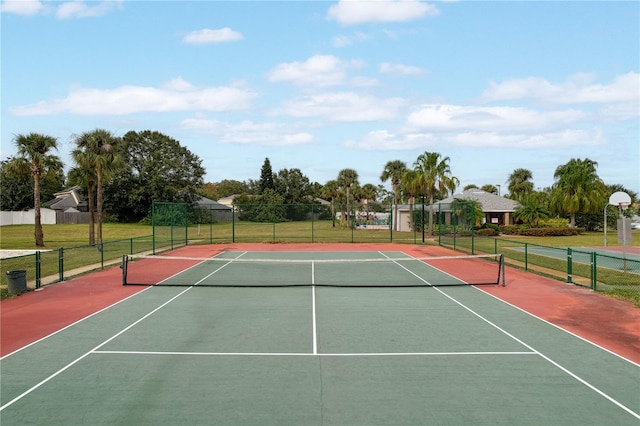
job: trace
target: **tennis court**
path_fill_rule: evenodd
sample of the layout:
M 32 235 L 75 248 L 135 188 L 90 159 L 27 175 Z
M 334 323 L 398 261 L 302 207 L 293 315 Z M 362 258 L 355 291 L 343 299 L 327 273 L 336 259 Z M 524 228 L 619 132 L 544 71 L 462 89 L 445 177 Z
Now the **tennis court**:
M 263 252 L 225 251 L 214 259 L 179 257 L 130 259 L 123 264 L 126 284 L 149 286 L 125 299 L 1 359 L 2 372 L 0 417 L 3 425 L 34 424 L 191 424 L 397 425 L 402 424 L 550 424 L 637 425 L 640 420 L 640 366 L 480 290 L 479 285 L 501 286 L 505 281 L 499 260 L 481 257 L 416 258 L 403 252 L 317 252 L 295 251 Z

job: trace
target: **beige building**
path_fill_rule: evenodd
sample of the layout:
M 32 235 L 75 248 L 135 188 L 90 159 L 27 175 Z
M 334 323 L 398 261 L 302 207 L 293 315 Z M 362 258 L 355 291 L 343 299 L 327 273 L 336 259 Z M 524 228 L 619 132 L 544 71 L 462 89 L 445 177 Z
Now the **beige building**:
M 504 197 L 475 188 L 473 188 L 434 203 L 434 212 L 440 211 L 445 214 L 444 219 L 446 223 L 450 223 L 451 217 L 451 213 L 446 210 L 449 205 L 457 200 L 466 200 L 473 201 L 479 204 L 485 215 L 483 223 L 490 223 L 498 225 L 508 225 L 513 224 L 513 212 L 521 205 L 518 202 Z M 410 205 L 399 205 L 398 216 L 400 231 L 411 232 L 411 213 Z M 414 204 L 414 210 L 422 210 L 422 204 Z M 428 214 L 429 206 L 425 205 L 425 214 Z

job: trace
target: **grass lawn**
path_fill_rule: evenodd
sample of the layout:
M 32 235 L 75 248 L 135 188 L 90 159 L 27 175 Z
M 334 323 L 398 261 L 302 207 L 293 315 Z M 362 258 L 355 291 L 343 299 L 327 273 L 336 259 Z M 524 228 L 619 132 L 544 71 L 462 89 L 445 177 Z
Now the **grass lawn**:
M 57 225 L 43 225 L 44 240 L 46 249 L 56 249 L 62 247 L 74 247 L 89 244 L 88 229 L 88 225 L 84 224 L 74 225 L 61 224 Z M 35 250 L 34 225 L 11 225 L 0 227 L 0 249 L 6 250 L 11 249 L 16 249 Z M 150 235 L 153 233 L 151 225 L 135 224 L 104 223 L 103 226 L 103 241 L 112 241 Z
M 312 222 L 291 222 L 275 224 L 238 222 L 233 230 L 231 223 L 214 224 L 211 228 L 207 225 L 191 226 L 188 232 L 188 240 L 198 240 L 202 243 L 207 243 L 212 237 L 213 242 L 230 241 L 234 232 L 238 240 L 244 241 L 273 242 L 283 242 L 310 241 L 312 237 L 318 241 L 356 241 L 360 242 L 375 241 L 388 242 L 390 238 L 390 231 L 352 230 L 339 227 L 332 228 L 330 221 L 316 221 Z M 45 249 L 53 249 L 88 245 L 88 225 L 43 225 Z M 604 234 L 600 232 L 586 232 L 578 236 L 540 237 L 527 237 L 506 235 L 499 238 L 546 246 L 559 247 L 600 247 L 604 245 Z M 11 225 L 0 227 L 0 249 L 26 249 L 35 250 L 33 225 Z M 153 231 L 150 225 L 136 224 L 104 223 L 103 228 L 103 241 L 107 242 L 151 235 Z M 421 242 L 421 234 L 394 232 L 393 237 L 394 242 L 410 243 Z M 615 229 L 607 232 L 607 245 L 613 247 L 622 245 L 617 242 L 617 235 Z M 634 230 L 632 234 L 632 246 L 640 246 L 640 230 Z M 437 241 L 437 237 L 427 238 Z

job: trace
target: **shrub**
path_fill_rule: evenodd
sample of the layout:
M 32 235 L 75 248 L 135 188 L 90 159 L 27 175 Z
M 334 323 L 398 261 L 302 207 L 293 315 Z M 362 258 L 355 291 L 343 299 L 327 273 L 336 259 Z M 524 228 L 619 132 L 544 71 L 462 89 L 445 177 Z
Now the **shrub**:
M 475 230 L 475 235 L 482 236 L 495 236 L 499 235 L 499 231 L 491 227 L 486 227 L 488 228 L 482 228 Z
M 525 230 L 530 229 L 528 225 L 505 225 L 500 227 L 500 231 L 502 234 L 509 235 L 522 235 Z
M 539 226 L 542 227 L 548 227 L 555 228 L 568 227 L 569 223 L 569 220 L 565 218 L 551 218 L 549 219 L 545 219 L 540 221 Z
M 522 235 L 531 236 L 571 236 L 578 235 L 583 232 L 583 228 L 556 227 L 545 227 L 541 228 L 531 228 L 523 231 Z

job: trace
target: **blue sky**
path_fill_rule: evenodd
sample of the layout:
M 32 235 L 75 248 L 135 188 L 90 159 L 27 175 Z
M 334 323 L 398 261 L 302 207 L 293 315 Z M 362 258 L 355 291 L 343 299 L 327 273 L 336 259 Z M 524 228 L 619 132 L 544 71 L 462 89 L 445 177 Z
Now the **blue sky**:
M 386 1 L 67 1 L 1 1 L 1 159 L 15 154 L 14 135 L 38 132 L 58 137 L 60 158 L 69 166 L 73 135 L 103 127 L 120 136 L 131 130 L 157 130 L 179 141 L 202 159 L 207 181 L 259 179 L 264 158 L 269 157 L 273 170 L 298 168 L 313 181 L 325 183 L 346 167 L 357 170 L 360 183 L 380 184 L 379 176 L 388 160 L 401 160 L 411 167 L 417 156 L 429 150 L 449 157 L 452 174 L 464 185 L 500 184 L 504 195 L 509 174 L 519 167 L 531 170 L 536 188 L 552 186 L 555 169 L 573 158 L 588 158 L 598 163 L 597 173 L 608 184 L 619 184 L 640 193 L 640 3 L 635 1 L 570 2 Z

